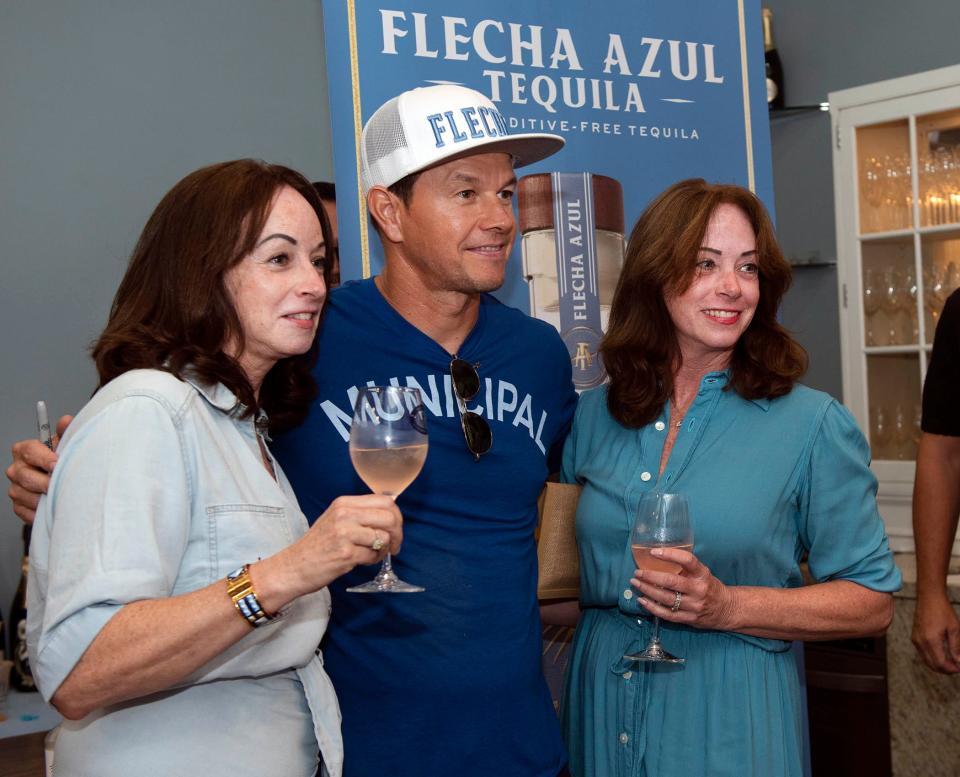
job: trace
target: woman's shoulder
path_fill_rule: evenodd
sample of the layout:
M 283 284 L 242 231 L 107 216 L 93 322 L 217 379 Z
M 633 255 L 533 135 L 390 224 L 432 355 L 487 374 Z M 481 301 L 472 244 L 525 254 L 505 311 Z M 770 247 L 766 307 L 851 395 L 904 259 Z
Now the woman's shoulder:
M 68 427 L 58 451 L 64 454 L 78 450 L 77 446 L 99 445 L 104 440 L 112 440 L 118 435 L 143 441 L 149 438 L 155 442 L 157 437 L 178 436 L 189 408 L 195 405 L 196 392 L 190 384 L 165 371 L 152 369 L 139 369 L 125 372 L 102 386 L 78 413 Z
M 608 385 L 604 384 L 584 391 L 579 396 L 575 420 L 578 425 L 586 424 L 595 425 L 609 422 L 616 423 L 610 415 L 607 407 Z
M 834 397 L 827 393 L 798 383 L 793 387 L 789 393 L 770 401 L 770 409 L 778 413 L 785 413 L 793 415 L 800 414 L 806 417 L 812 417 L 821 416 L 833 407 L 843 407 Z
M 851 411 L 838 400 L 828 393 L 797 384 L 790 393 L 771 402 L 769 407 L 783 417 L 783 423 L 808 432 L 808 444 L 834 443 L 844 439 L 860 448 L 866 444 L 863 431 Z
M 167 371 L 155 369 L 135 369 L 123 373 L 101 387 L 95 395 L 95 398 L 102 396 L 109 401 L 129 396 L 147 396 L 178 406 L 195 392 L 194 388 L 187 382 Z
M 108 382 L 97 391 L 78 416 L 78 421 L 91 418 L 119 405 L 125 400 L 140 398 L 157 405 L 162 411 L 174 418 L 182 415 L 184 408 L 196 396 L 196 391 L 189 383 L 166 371 L 154 369 L 137 369 L 125 372 Z

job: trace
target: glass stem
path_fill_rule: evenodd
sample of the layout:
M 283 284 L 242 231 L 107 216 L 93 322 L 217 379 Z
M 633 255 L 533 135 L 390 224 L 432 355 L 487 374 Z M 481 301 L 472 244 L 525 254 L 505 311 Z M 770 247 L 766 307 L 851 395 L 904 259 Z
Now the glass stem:
M 660 619 L 658 616 L 654 616 L 654 628 L 653 633 L 651 637 L 651 644 L 660 645 Z
M 388 552 L 382 561 L 380 571 L 378 576 L 390 577 L 394 577 L 392 566 L 391 554 Z M 388 493 L 387 495 L 395 502 L 397 497 L 399 494 Z M 384 492 L 376 492 L 380 494 Z

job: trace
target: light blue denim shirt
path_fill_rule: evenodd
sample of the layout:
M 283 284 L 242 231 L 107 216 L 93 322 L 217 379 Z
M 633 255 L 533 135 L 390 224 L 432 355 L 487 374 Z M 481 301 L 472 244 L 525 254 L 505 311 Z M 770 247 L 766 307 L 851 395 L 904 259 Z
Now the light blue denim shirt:
M 126 372 L 99 391 L 74 420 L 63 439 L 48 496 L 40 500 L 33 532 L 28 597 L 28 639 L 33 669 L 43 696 L 49 700 L 102 628 L 123 605 L 140 600 L 175 596 L 205 587 L 241 565 L 274 554 L 304 534 L 309 528 L 283 472 L 276 466 L 277 482 L 267 473 L 261 459 L 253 419 L 237 420 L 235 395 L 221 385 L 205 386 L 152 369 Z M 330 615 L 330 595 L 326 589 L 294 601 L 281 618 L 249 633 L 174 689 L 96 711 L 81 721 L 64 723 L 55 751 L 58 775 L 171 775 L 304 777 L 316 772 L 318 746 L 328 774 L 340 775 L 342 763 L 339 707 L 317 649 Z

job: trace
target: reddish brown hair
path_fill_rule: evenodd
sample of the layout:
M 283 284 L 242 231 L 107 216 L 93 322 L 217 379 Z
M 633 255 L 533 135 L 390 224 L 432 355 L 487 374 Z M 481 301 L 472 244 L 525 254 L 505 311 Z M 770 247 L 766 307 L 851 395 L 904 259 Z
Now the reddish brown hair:
M 329 222 L 312 184 L 290 168 L 246 158 L 205 167 L 186 176 L 165 195 L 146 223 L 115 297 L 107 326 L 92 348 L 101 386 L 129 369 L 150 368 L 166 370 L 181 378 L 187 366 L 204 382 L 223 384 L 238 396 L 244 418 L 263 408 L 269 414 L 271 430 L 285 429 L 301 421 L 317 391 L 311 372 L 316 359 L 316 341 L 307 353 L 280 360 L 262 381 L 258 402 L 242 368 L 222 348 L 234 336 L 242 353 L 244 347 L 242 326 L 224 284 L 224 274 L 251 252 L 267 218 L 278 190 L 287 185 L 301 194 L 317 214 L 326 246 L 332 244 Z M 328 281 L 329 262 L 323 270 Z
M 608 405 L 611 415 L 626 427 L 639 428 L 657 417 L 672 394 L 674 369 L 682 361 L 674 326 L 664 296 L 684 293 L 693 281 L 696 261 L 711 216 L 718 205 L 728 203 L 740 208 L 752 224 L 756 237 L 760 293 L 757 309 L 750 324 L 734 348 L 730 364 L 731 379 L 728 387 L 746 399 L 773 398 L 787 394 L 808 365 L 805 351 L 776 320 L 777 310 L 791 280 L 791 269 L 780 251 L 769 216 L 757 196 L 740 186 L 708 183 L 702 179 L 687 179 L 671 186 L 650 204 L 634 226 L 626 250 L 624 265 L 613 299 L 608 331 L 601 344 L 602 359 L 610 378 Z

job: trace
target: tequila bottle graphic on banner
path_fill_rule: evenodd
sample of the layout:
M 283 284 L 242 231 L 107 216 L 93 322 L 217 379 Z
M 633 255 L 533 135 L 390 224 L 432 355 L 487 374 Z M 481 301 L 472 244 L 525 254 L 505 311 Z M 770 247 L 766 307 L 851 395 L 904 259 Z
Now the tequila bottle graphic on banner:
M 555 325 L 570 352 L 574 382 L 579 391 L 603 383 L 605 373 L 597 350 L 608 321 L 610 307 L 622 265 L 625 244 L 622 186 L 614 178 L 588 173 L 551 173 L 525 176 L 518 183 L 518 203 L 524 276 L 529 288 L 531 315 Z

